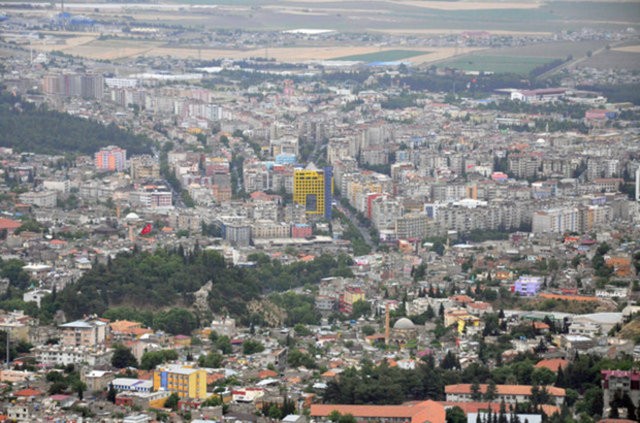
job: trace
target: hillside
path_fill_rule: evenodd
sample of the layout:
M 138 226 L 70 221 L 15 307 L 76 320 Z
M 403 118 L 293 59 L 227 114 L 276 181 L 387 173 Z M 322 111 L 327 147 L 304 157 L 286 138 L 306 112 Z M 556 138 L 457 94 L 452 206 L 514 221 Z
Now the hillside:
M 25 101 L 6 92 L 1 92 L 0 97 L 0 146 L 13 148 L 21 152 L 29 152 L 45 154 L 79 153 L 91 155 L 102 147 L 110 145 L 116 145 L 126 149 L 129 156 L 150 153 L 151 141 L 147 138 L 121 129 L 114 124 L 106 126 L 97 122 L 42 108 L 37 108 L 32 104 Z
M 350 275 L 348 257 L 323 255 L 310 262 L 300 262 L 284 265 L 261 254 L 249 256 L 257 265 L 251 268 L 229 267 L 219 253 L 208 251 L 197 251 L 186 254 L 181 248 L 172 251 L 158 250 L 153 253 L 142 252 L 122 253 L 106 264 L 96 264 L 75 283 L 45 301 L 45 308 L 56 309 L 61 307 L 68 319 L 80 318 L 84 315 L 95 314 L 101 315 L 110 308 L 126 306 L 141 310 L 156 311 L 175 306 L 189 307 L 194 304 L 194 293 L 211 280 L 212 284 L 207 300 L 210 311 L 217 313 L 223 311 L 242 319 L 248 319 L 247 304 L 265 294 L 318 283 L 321 278 L 337 275 Z

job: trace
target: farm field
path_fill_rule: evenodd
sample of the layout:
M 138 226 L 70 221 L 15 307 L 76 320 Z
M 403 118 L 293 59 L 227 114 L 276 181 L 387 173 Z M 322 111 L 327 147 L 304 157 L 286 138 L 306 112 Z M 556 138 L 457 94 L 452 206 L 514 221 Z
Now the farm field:
M 426 31 L 438 31 L 442 33 L 471 30 L 481 30 L 501 32 L 532 33 L 579 30 L 593 25 L 621 29 L 632 27 L 640 31 L 640 8 L 637 1 L 591 1 L 587 2 L 565 1 L 544 2 L 540 1 L 497 1 L 363 0 L 285 0 L 169 0 L 162 3 L 154 10 L 151 4 L 139 3 L 67 3 L 68 10 L 84 14 L 98 20 L 111 17 L 120 18 L 123 14 L 146 24 L 160 23 L 207 28 L 242 28 L 248 30 L 282 30 L 300 28 L 319 28 L 350 32 L 374 31 L 378 32 L 399 31 L 406 33 Z M 159 11 L 172 13 L 155 13 Z
M 430 52 L 415 50 L 384 50 L 381 51 L 363 54 L 344 56 L 334 58 L 331 60 L 344 61 L 380 62 L 388 62 L 397 61 L 427 54 Z
M 625 51 L 613 50 L 605 51 L 584 60 L 577 67 L 586 67 L 600 69 L 625 69 L 639 71 L 640 69 L 640 52 Z
M 529 57 L 521 56 L 522 57 L 509 56 L 487 55 L 480 54 L 454 58 L 451 60 L 444 61 L 439 64 L 466 71 L 479 71 L 499 73 L 504 72 L 516 73 L 525 75 L 537 67 L 553 61 L 558 58 Z

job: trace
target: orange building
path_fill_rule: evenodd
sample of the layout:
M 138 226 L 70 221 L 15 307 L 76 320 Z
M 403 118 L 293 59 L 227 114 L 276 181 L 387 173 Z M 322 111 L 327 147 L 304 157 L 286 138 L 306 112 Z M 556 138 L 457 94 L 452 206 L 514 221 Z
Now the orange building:
M 111 171 L 117 171 L 119 172 L 124 170 L 126 166 L 126 150 L 116 146 L 108 146 L 95 153 L 95 165 L 98 170 Z

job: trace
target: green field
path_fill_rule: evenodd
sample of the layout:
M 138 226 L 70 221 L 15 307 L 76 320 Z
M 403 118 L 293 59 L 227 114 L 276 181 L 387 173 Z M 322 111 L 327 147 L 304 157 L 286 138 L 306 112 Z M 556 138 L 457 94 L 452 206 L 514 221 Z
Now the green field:
M 471 56 L 461 57 L 443 62 L 440 66 L 446 66 L 466 71 L 479 71 L 499 73 L 516 73 L 525 75 L 537 67 L 553 61 L 556 58 L 534 57 L 493 56 L 479 56 L 469 55 Z
M 385 50 L 387 51 L 382 51 L 358 55 L 344 56 L 332 59 L 332 60 L 345 61 L 360 61 L 369 63 L 372 62 L 391 62 L 427 54 L 430 53 L 426 51 L 404 50 Z

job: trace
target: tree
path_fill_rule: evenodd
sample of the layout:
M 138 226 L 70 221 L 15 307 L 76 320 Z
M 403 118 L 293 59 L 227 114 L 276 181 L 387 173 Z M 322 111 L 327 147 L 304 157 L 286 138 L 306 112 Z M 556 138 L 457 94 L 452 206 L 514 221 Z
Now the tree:
M 532 384 L 545 386 L 554 384 L 556 380 L 556 374 L 550 370 L 546 368 L 537 368 L 532 371 L 531 378 Z
M 491 379 L 488 382 L 486 390 L 484 396 L 485 400 L 491 402 L 497 398 L 497 387 L 495 382 Z
M 243 342 L 243 354 L 246 355 L 250 355 L 264 351 L 264 346 L 261 342 L 253 340 L 247 340 Z
M 215 351 L 211 351 L 205 356 L 201 356 L 198 360 L 198 364 L 200 367 L 215 368 L 220 368 L 224 357 L 219 353 Z
M 480 386 L 478 382 L 474 381 L 471 385 L 471 397 L 473 401 L 479 401 L 482 399 L 482 395 Z
M 179 357 L 175 350 L 161 350 L 159 351 L 149 351 L 144 353 L 141 359 L 140 364 L 140 368 L 144 370 L 152 370 L 157 366 L 163 363 L 171 360 L 175 360 Z
M 49 391 L 48 391 L 50 395 L 60 394 L 66 391 L 68 387 L 67 383 L 63 381 L 56 381 L 49 387 Z
M 271 404 L 268 410 L 267 414 L 269 418 L 279 420 L 283 418 L 280 408 L 276 405 L 278 404 Z
M 121 344 L 117 344 L 114 348 L 114 350 L 111 362 L 112 366 L 116 368 L 120 369 L 128 367 L 137 367 L 138 365 L 137 361 L 135 357 L 129 348 L 127 348 Z
M 117 392 L 115 389 L 114 385 L 111 383 L 110 382 L 107 394 L 107 400 L 110 402 L 115 404 Z
M 460 363 L 458 359 L 455 354 L 451 351 L 448 351 L 442 361 L 440 367 L 443 369 L 448 370 L 455 369 L 455 368 L 459 369 L 461 368 Z
M 352 306 L 352 312 L 350 316 L 351 319 L 358 319 L 359 317 L 369 315 L 371 312 L 371 306 L 367 301 L 363 300 L 359 300 L 354 302 Z
M 78 380 L 74 383 L 73 387 L 76 392 L 78 396 L 79 400 L 83 400 L 84 391 L 87 389 L 87 385 L 83 382 L 79 380 Z
M 548 392 L 546 386 L 541 388 L 538 384 L 533 384 L 531 388 L 531 403 L 535 408 L 539 405 L 545 404 L 549 402 L 550 396 Z
M 362 332 L 364 336 L 370 336 L 374 334 L 375 333 L 375 329 L 370 325 L 366 325 L 362 327 Z
M 167 399 L 164 405 L 165 408 L 169 408 L 175 411 L 178 409 L 178 405 L 180 400 L 180 398 L 178 394 L 174 392 Z
M 218 337 L 215 342 L 215 347 L 221 351 L 224 355 L 230 354 L 232 351 L 232 347 L 229 336 L 223 335 L 219 337 Z
M 357 421 L 355 417 L 352 414 L 348 413 L 347 414 L 341 415 L 338 420 L 338 423 L 357 423 Z
M 466 423 L 467 419 L 463 410 L 457 406 L 446 409 L 446 423 Z

